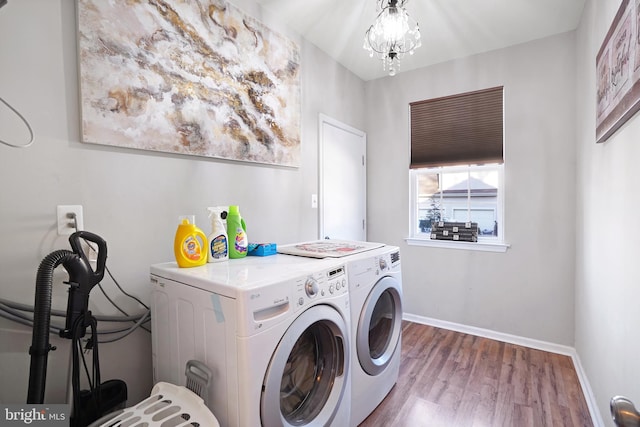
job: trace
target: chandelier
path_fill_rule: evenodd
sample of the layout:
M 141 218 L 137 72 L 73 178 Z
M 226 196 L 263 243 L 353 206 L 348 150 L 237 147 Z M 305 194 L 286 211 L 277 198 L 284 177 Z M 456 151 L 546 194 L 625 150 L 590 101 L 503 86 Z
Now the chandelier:
M 368 51 L 371 58 L 375 55 L 383 61 L 383 69 L 388 70 L 390 76 L 394 76 L 400 67 L 400 61 L 406 53 L 413 55 L 415 49 L 421 46 L 420 34 L 418 23 L 410 17 L 404 6 L 407 0 L 377 0 L 377 10 L 381 10 L 375 21 L 366 32 L 363 47 Z

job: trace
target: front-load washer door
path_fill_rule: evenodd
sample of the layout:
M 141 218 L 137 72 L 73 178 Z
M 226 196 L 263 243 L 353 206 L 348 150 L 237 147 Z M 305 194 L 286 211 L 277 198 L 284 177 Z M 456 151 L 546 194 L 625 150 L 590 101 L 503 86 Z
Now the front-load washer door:
M 374 285 L 362 308 L 358 322 L 356 341 L 357 356 L 361 366 L 366 373 L 373 376 L 380 374 L 387 367 L 395 352 L 399 350 L 399 345 L 401 333 L 402 311 L 400 284 L 395 278 L 386 275 Z
M 317 305 L 306 310 L 292 323 L 283 336 L 272 357 L 264 379 L 261 401 L 261 424 L 266 427 L 279 426 L 302 426 L 310 424 L 321 426 L 330 425 L 342 401 L 347 383 L 346 379 L 349 367 L 348 327 L 341 315 L 332 307 L 325 305 Z

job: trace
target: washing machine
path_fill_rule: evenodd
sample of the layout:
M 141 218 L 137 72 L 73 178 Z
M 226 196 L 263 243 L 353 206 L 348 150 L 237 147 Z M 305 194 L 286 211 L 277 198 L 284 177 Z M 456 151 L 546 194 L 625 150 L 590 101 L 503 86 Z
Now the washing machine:
M 182 385 L 184 381 L 184 365 L 190 359 L 203 361 L 212 371 L 212 379 L 206 404 L 223 426 L 347 426 L 350 419 L 350 391 L 351 348 L 349 338 L 351 317 L 346 269 L 343 261 L 334 259 L 311 259 L 279 254 L 267 257 L 249 257 L 192 268 L 178 268 L 175 262 L 151 266 L 152 300 L 152 349 L 154 382 L 163 381 Z
M 401 355 L 402 307 L 402 284 L 400 254 L 399 248 L 394 246 L 384 246 L 366 252 L 344 258 L 348 273 L 349 292 L 351 303 L 351 346 L 352 359 L 351 368 L 352 392 L 350 425 L 355 427 L 368 417 L 384 399 L 396 383 L 399 374 Z
M 355 427 L 368 417 L 373 410 L 381 403 L 398 380 L 401 357 L 402 301 L 402 284 L 400 254 L 399 248 L 381 243 L 327 239 L 290 245 L 279 248 L 281 252 L 306 257 L 328 257 L 340 259 L 346 264 L 351 305 L 351 414 L 350 425 Z

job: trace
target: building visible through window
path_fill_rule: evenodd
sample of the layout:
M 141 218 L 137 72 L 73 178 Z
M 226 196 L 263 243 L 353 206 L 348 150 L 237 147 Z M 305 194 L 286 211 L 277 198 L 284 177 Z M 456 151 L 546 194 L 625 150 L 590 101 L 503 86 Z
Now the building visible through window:
M 452 167 L 420 169 L 412 171 L 416 182 L 416 192 L 415 196 L 417 213 L 417 228 L 413 233 L 414 237 L 429 238 L 433 223 L 440 221 L 463 222 L 474 222 L 478 224 L 480 237 L 498 238 L 498 225 L 501 220 L 501 213 L 499 197 L 501 166 L 496 164 L 479 167 Z

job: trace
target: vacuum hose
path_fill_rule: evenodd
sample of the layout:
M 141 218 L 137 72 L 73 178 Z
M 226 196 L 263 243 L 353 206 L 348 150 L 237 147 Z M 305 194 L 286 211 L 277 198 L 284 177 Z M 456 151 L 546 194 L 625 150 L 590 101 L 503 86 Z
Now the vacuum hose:
M 56 267 L 75 255 L 69 250 L 58 250 L 46 256 L 41 262 L 37 272 L 34 311 L 32 343 L 29 352 L 31 357 L 27 403 L 34 404 L 42 404 L 44 400 L 48 352 L 56 349 L 49 344 L 49 333 L 51 312 L 52 290 L 53 272 Z

